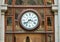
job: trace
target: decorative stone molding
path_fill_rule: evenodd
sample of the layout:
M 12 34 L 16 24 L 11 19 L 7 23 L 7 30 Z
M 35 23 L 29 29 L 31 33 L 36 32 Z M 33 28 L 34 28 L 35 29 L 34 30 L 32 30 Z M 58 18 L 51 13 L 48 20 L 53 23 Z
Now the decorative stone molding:
M 0 5 L 1 7 L 1 12 L 6 12 L 7 8 L 7 4 L 3 4 L 5 5 Z
M 5 12 L 1 12 L 1 15 L 5 15 Z
M 58 5 L 52 4 L 52 11 L 54 12 L 58 12 Z
M 56 11 L 53 12 L 55 13 L 53 14 L 58 15 L 58 12 Z

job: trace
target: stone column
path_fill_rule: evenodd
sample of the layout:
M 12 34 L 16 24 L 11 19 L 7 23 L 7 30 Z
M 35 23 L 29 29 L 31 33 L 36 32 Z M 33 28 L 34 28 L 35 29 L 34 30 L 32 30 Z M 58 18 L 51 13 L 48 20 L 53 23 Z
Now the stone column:
M 59 31 L 59 42 L 60 42 L 60 0 L 58 0 L 58 19 L 59 25 L 58 23 Z
M 5 4 L 5 0 L 0 0 L 0 4 L 3 5 Z
M 54 23 L 55 29 L 55 42 L 59 42 L 59 36 L 58 38 L 59 34 L 59 33 L 58 29 L 59 31 L 58 23 L 58 6 L 56 5 L 52 5 L 52 11 L 54 11 L 54 15 L 55 17 L 54 21 L 56 22 Z
M 54 22 L 55 30 L 55 42 L 59 42 L 59 32 L 58 21 L 58 0 L 54 0 L 54 4 L 52 4 L 52 11 L 54 11 L 55 20 L 54 18 L 55 24 Z
M 54 21 L 55 21 L 54 25 L 55 23 L 55 42 L 59 42 L 59 40 L 57 39 L 59 39 L 58 35 L 59 37 L 58 33 L 59 35 L 58 26 L 58 12 L 54 12 L 55 17 Z
M 5 35 L 4 37 L 5 33 L 5 29 L 4 18 L 4 12 L 1 12 L 1 32 L 0 36 L 1 34 L 0 40 L 1 38 L 0 42 L 6 42 L 4 41 Z
M 54 0 L 54 4 L 57 5 L 58 4 L 58 0 Z
M 4 17 L 5 13 L 7 9 L 7 5 L 5 3 L 4 5 L 0 5 L 0 9 L 1 7 L 0 12 L 0 17 L 1 15 L 0 19 L 0 23 L 1 27 L 0 30 L 0 42 L 5 42 L 5 25 L 4 20 L 5 22 Z
M 0 41 L 2 40 L 1 37 L 2 39 L 1 35 L 2 37 L 1 32 L 1 5 L 0 8 Z
M 5 11 L 7 10 L 7 5 L 3 3 L 5 3 L 5 0 L 0 0 L 0 42 L 6 42 L 4 40 L 5 36 L 3 35 L 5 35 L 4 31 L 5 29 L 4 18 Z

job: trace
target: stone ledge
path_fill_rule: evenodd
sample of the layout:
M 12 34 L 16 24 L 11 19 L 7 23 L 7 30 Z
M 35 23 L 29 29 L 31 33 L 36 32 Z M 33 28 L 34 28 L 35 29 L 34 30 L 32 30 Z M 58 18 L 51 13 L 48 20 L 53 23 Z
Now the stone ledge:
M 52 11 L 54 12 L 58 12 L 58 5 L 52 4 Z

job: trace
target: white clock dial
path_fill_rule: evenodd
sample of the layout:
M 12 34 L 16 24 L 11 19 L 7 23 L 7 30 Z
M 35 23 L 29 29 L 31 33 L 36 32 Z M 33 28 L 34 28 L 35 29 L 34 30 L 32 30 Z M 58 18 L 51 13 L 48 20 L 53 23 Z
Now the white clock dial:
M 37 14 L 36 14 L 33 12 L 27 12 L 23 14 L 21 18 L 21 23 L 23 27 L 26 27 L 24 28 L 30 30 L 35 29 L 36 25 L 37 27 L 38 22 L 38 18 Z

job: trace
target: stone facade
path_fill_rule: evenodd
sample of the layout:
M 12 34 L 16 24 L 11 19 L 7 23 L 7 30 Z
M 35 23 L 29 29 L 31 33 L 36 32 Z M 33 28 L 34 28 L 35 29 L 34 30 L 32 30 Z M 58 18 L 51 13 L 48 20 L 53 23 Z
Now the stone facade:
M 60 0 L 54 0 L 54 4 L 52 6 L 52 11 L 54 11 L 55 19 L 55 42 L 60 42 L 60 13 L 59 15 L 60 11 Z M 5 28 L 4 21 L 4 16 L 6 9 L 7 11 L 7 6 L 8 5 L 4 4 L 5 0 L 0 0 L 0 42 L 4 42 L 4 37 L 5 39 L 4 34 L 5 36 L 4 29 L 5 29 L 4 26 Z

